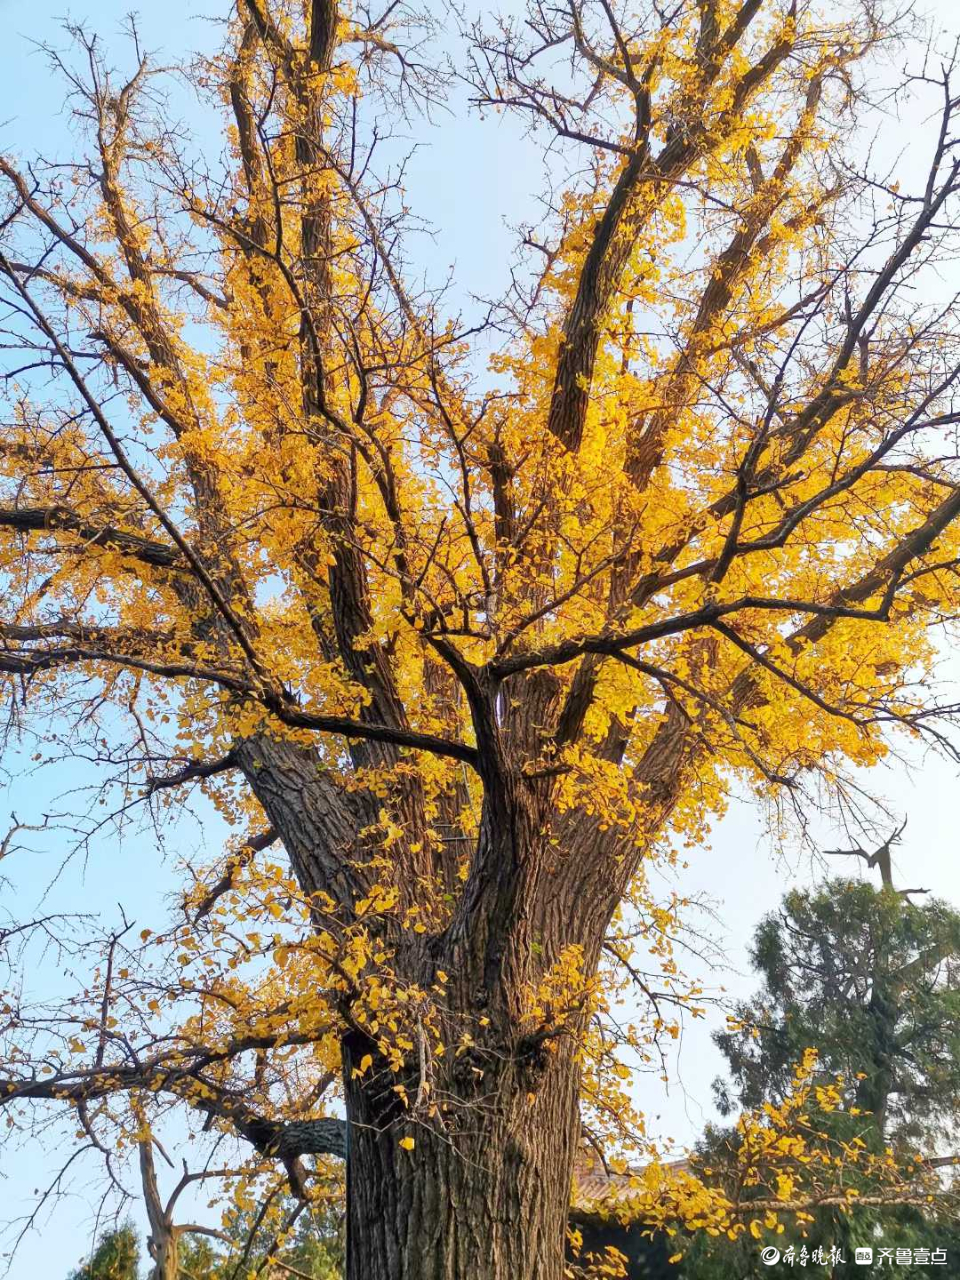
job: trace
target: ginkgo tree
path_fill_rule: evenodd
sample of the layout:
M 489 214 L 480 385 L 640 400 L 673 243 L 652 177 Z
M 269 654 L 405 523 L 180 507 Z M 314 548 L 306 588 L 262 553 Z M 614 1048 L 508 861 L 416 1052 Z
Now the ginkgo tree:
M 879 57 L 910 31 L 880 0 L 820 6 L 800 0 L 575 0 L 477 24 L 453 70 L 430 42 L 444 15 L 316 0 L 223 0 L 223 49 L 179 68 L 223 146 L 197 145 L 168 117 L 161 70 L 131 37 L 131 71 L 111 72 L 93 35 L 75 28 L 75 57 L 54 52 L 75 123 L 73 158 L 0 157 L 6 411 L 0 448 L 1 668 L 8 678 L 11 727 L 38 734 L 40 756 L 70 749 L 98 760 L 120 811 L 178 801 L 196 787 L 239 829 L 223 860 L 186 885 L 183 920 L 144 936 L 112 932 L 76 1001 L 55 1011 L 5 1002 L 3 1099 L 13 1123 L 44 1101 L 71 1107 L 84 1142 L 144 1143 L 156 1106 L 176 1106 L 236 1132 L 303 1190 L 305 1155 L 345 1155 L 350 1280 L 558 1280 L 580 1125 L 597 1143 L 644 1135 L 624 1093 L 612 1005 L 635 978 L 651 1004 L 625 1040 L 649 1055 L 690 992 L 669 949 L 683 903 L 657 899 L 649 869 L 700 841 L 734 781 L 803 814 L 809 783 L 835 787 L 912 735 L 950 750 L 953 709 L 936 671 L 958 598 L 957 335 L 951 298 L 925 288 L 955 251 L 960 180 L 953 64 L 918 46 L 910 85 L 932 111 L 919 184 L 865 166 Z M 466 326 L 408 268 L 407 211 L 384 121 L 443 103 L 454 77 L 482 111 L 508 114 L 543 138 L 550 157 L 545 213 L 483 324 Z M 784 1179 L 783 1205 L 802 1210 L 803 1148 L 788 1144 L 798 1174 Z M 783 1135 L 757 1122 L 744 1128 L 746 1146 L 779 1151 Z M 322 1118 L 339 1088 L 346 1124 Z M 695 1194 L 692 1218 L 720 1229 Z

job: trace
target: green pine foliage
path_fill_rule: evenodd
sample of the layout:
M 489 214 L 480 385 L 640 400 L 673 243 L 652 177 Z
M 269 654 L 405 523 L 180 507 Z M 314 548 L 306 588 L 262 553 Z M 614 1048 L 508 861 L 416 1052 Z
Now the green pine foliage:
M 185 1280 L 230 1280 L 237 1275 L 244 1276 L 251 1272 L 256 1273 L 275 1243 L 261 1233 L 255 1234 L 252 1243 L 248 1243 L 255 1224 L 255 1214 L 240 1214 L 230 1226 L 229 1234 L 236 1243 L 225 1245 L 206 1237 L 188 1237 L 181 1242 L 179 1262 Z M 283 1263 L 312 1280 L 341 1280 L 343 1273 L 343 1236 L 339 1216 L 329 1207 L 315 1206 L 304 1211 L 297 1220 L 292 1237 L 276 1254 Z
M 138 1280 L 140 1253 L 136 1232 L 131 1224 L 127 1223 L 101 1236 L 92 1255 L 71 1273 L 70 1280 Z
M 730 1074 L 715 1085 L 720 1114 L 733 1118 L 740 1110 L 778 1104 L 786 1096 L 794 1067 L 807 1047 L 816 1047 L 825 1080 L 841 1077 L 846 1105 L 826 1120 L 845 1141 L 855 1137 L 880 1153 L 889 1148 L 899 1159 L 918 1153 L 930 1156 L 956 1151 L 960 1118 L 960 915 L 944 902 L 930 898 L 917 905 L 889 888 L 877 890 L 864 883 L 835 878 L 814 890 L 792 892 L 757 927 L 750 958 L 762 984 L 755 997 L 736 1006 L 729 1029 L 714 1036 Z M 857 1245 L 946 1249 L 954 1268 L 960 1266 L 960 1233 L 954 1221 L 908 1206 L 820 1210 L 804 1232 L 731 1240 L 700 1235 L 687 1241 L 682 1272 L 699 1280 L 750 1280 L 772 1274 L 759 1260 L 763 1245 L 840 1249 L 846 1263 L 813 1270 L 840 1280 L 862 1277 L 865 1270 L 852 1262 Z M 709 1127 L 698 1148 L 697 1158 L 703 1169 L 724 1169 L 732 1131 Z M 929 1266 L 897 1266 L 897 1275 L 908 1279 L 933 1274 Z

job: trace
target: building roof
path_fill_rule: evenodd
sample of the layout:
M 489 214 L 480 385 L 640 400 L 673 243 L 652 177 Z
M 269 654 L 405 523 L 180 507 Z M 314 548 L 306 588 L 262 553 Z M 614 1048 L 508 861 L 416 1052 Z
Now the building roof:
M 618 1172 L 607 1170 L 595 1155 L 584 1153 L 578 1161 L 575 1170 L 574 1193 L 571 1201 L 574 1207 L 583 1211 L 601 1211 L 605 1208 L 613 1209 L 624 1206 L 650 1188 L 654 1166 L 650 1165 Z M 666 1162 L 656 1167 L 658 1171 L 674 1174 L 692 1174 L 693 1170 L 688 1158 L 684 1157 L 673 1161 Z

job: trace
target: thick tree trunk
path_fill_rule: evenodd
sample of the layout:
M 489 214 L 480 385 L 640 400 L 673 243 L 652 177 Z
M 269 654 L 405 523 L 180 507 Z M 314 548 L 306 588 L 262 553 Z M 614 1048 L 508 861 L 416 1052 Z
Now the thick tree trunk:
M 346 1088 L 349 1125 L 347 1168 L 347 1280 L 561 1280 L 572 1173 L 578 1134 L 578 1073 L 569 1053 L 563 1050 L 534 1066 L 508 1060 L 482 1074 L 473 1055 L 445 1084 L 461 1083 L 461 1093 L 435 1127 L 410 1123 L 401 1107 L 377 1090 L 376 1080 L 352 1080 Z M 415 1139 L 413 1150 L 400 1146 L 403 1137 Z

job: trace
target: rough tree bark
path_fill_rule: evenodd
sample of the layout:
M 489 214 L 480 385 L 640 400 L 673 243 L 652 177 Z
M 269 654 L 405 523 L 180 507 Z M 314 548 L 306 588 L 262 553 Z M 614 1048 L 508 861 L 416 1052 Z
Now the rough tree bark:
M 453 977 L 444 995 L 450 1018 L 446 1042 L 454 1046 L 465 1028 L 471 1032 L 469 1046 L 429 1064 L 431 1098 L 437 1101 L 436 1123 L 417 1124 L 418 1096 L 426 1084 L 425 1043 L 418 1043 L 402 1082 L 413 1119 L 396 1091 L 398 1077 L 379 1059 L 376 1041 L 358 1029 L 343 1041 L 346 1118 L 348 1280 L 464 1280 L 558 1280 L 562 1276 L 567 1215 L 579 1134 L 579 1076 L 572 1025 L 548 1047 L 524 1022 L 525 986 L 572 941 L 585 946 L 585 971 L 594 972 L 604 925 L 616 905 L 619 885 L 612 880 L 590 905 L 576 901 L 574 880 L 544 858 L 544 833 L 548 828 L 551 783 L 524 778 L 519 765 L 531 747 L 529 727 L 550 704 L 558 682 L 541 673 L 524 676 L 526 717 L 514 724 L 498 725 L 496 688 L 463 671 L 473 690 L 485 798 L 476 858 L 483 867 L 446 930 L 439 936 L 408 934 L 392 938 L 398 977 L 427 990 L 441 971 Z M 323 778 L 310 754 L 267 738 L 240 748 L 239 760 L 275 828 L 281 834 L 305 891 L 337 883 L 325 863 L 330 856 L 343 875 L 362 817 Z M 570 855 L 576 863 L 599 836 L 594 824 L 570 823 Z M 414 1139 L 410 1150 L 399 1141 L 403 1133 Z M 359 1069 L 368 1054 L 374 1066 Z
M 397 1106 L 395 1094 L 382 1095 L 375 1085 L 354 1081 L 345 1091 L 350 1120 L 347 1171 L 348 1241 L 347 1280 L 373 1277 L 436 1280 L 465 1277 L 481 1280 L 554 1280 L 561 1275 L 572 1163 L 579 1128 L 577 1075 L 568 1055 L 553 1058 L 546 1069 L 537 1070 L 536 1092 L 531 1092 L 530 1065 L 515 1061 L 479 1068 L 483 1054 L 460 1058 L 451 1083 L 457 1088 L 455 1130 L 448 1134 L 415 1127 L 415 1149 L 402 1148 L 390 1123 Z M 347 1079 L 355 1059 L 348 1044 L 344 1052 Z

